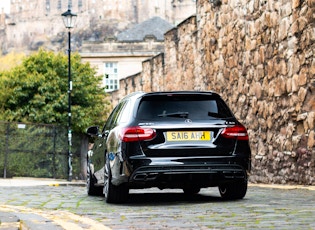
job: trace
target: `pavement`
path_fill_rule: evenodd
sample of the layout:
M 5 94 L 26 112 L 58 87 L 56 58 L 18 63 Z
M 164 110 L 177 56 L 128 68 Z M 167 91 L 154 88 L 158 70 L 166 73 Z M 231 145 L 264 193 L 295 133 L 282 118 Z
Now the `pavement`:
M 0 206 L 0 230 L 35 230 L 44 229 L 48 230 L 67 229 L 68 227 L 61 228 L 62 222 L 57 225 L 50 220 L 48 215 L 46 219 L 43 213 L 34 213 L 34 210 L 27 211 L 24 207 L 22 211 L 18 207 Z M 7 179 L 0 179 L 0 187 L 20 187 L 33 186 L 85 186 L 85 181 L 77 181 L 75 180 L 71 181 L 55 179 L 39 178 L 11 178 Z M 69 226 L 69 229 L 74 229 L 73 227 Z
M 46 229 L 50 230 L 67 229 L 110 229 L 96 222 L 91 223 L 92 220 L 85 219 L 81 216 L 76 215 L 65 211 L 62 215 L 67 218 L 72 220 L 72 222 L 81 222 L 81 226 L 95 226 L 92 228 L 76 228 L 74 225 L 72 226 L 67 223 L 60 218 L 55 218 L 56 214 L 52 212 L 45 212 L 41 210 L 30 209 L 25 207 L 7 206 L 0 206 L 0 230 L 6 229 L 11 230 L 17 229 L 22 230 L 33 230 Z M 80 181 L 72 180 L 74 181 L 40 178 L 11 178 L 7 179 L 0 179 L 0 187 L 20 187 L 22 188 L 28 186 L 85 186 L 85 181 Z M 249 184 L 250 187 L 279 188 L 277 189 L 303 189 L 315 191 L 315 186 L 293 185 L 258 184 Z
M 51 186 L 65 186 L 69 185 L 74 186 L 85 186 L 85 181 L 79 180 L 74 180 L 70 181 L 59 179 L 39 178 L 26 178 L 14 177 L 16 178 L 0 179 L 0 187 L 15 187 L 34 186 L 44 186 L 42 185 Z

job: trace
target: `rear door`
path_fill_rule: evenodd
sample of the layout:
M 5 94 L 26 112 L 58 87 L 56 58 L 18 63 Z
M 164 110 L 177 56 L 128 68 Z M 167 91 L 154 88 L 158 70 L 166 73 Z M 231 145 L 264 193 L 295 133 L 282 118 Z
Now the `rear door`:
M 105 161 L 106 155 L 105 157 L 106 152 L 110 151 L 112 150 L 107 148 L 112 148 L 114 147 L 106 143 L 113 143 L 113 141 L 109 142 L 108 139 L 111 130 L 115 128 L 120 117 L 121 111 L 125 106 L 126 105 L 126 101 L 122 101 L 124 102 L 119 103 L 113 110 L 107 120 L 102 130 L 101 135 L 100 137 L 96 138 L 94 143 L 93 150 L 93 157 L 92 161 L 94 168 L 94 174 L 97 179 L 98 183 L 100 184 L 104 183 L 104 171 Z M 114 144 L 117 143 L 117 141 L 113 137 L 109 137 L 113 139 L 115 143 L 111 145 L 118 146 Z

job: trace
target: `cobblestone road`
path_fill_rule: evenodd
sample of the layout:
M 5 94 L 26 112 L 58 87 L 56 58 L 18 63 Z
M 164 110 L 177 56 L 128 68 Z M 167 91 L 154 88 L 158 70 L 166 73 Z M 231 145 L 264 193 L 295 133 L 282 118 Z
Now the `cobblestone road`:
M 181 190 L 161 190 L 156 189 L 138 190 L 131 190 L 130 200 L 126 204 L 118 205 L 105 204 L 103 197 L 90 197 L 86 195 L 85 187 L 79 186 L 45 186 L 16 187 L 0 187 L 0 219 L 8 219 L 7 213 L 13 214 L 31 229 L 133 229 L 315 229 L 315 191 L 311 189 L 299 189 L 289 188 L 283 189 L 254 186 L 250 186 L 245 199 L 238 201 L 222 201 L 216 188 L 210 188 L 201 190 L 200 194 L 190 197 L 185 196 Z M 1 220 L 3 224 L 0 228 L 4 229 L 5 221 Z

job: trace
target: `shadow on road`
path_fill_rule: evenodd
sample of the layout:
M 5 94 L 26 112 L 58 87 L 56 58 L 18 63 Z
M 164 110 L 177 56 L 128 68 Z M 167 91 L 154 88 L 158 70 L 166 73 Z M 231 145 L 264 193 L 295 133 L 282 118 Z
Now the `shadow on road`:
M 199 194 L 189 195 L 182 193 L 175 192 L 155 193 L 150 192 L 142 193 L 132 193 L 132 191 L 129 195 L 129 198 L 125 205 L 137 205 L 135 206 L 143 205 L 162 206 L 167 204 L 168 205 L 177 205 L 180 203 L 200 203 L 211 202 L 209 203 L 218 202 L 225 202 L 221 197 L 210 195 L 212 194 Z

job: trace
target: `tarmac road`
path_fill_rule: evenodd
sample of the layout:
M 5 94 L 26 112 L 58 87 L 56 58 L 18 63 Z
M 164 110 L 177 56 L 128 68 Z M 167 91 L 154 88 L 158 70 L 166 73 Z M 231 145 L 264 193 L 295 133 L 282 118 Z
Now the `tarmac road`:
M 73 182 L 49 180 L 36 180 L 29 178 L 18 178 L 13 180 L 7 179 L 0 179 L 0 229 L 29 229 L 33 230 L 42 229 L 54 230 L 65 229 L 73 230 L 82 229 L 194 229 L 315 229 L 315 187 L 297 186 L 251 185 L 245 198 L 238 201 L 223 201 L 220 197 L 217 188 L 202 189 L 200 194 L 189 197 L 185 196 L 181 190 L 165 190 L 151 189 L 130 191 L 131 195 L 129 201 L 125 204 L 118 205 L 106 204 L 103 197 L 93 197 L 87 196 L 83 182 Z

